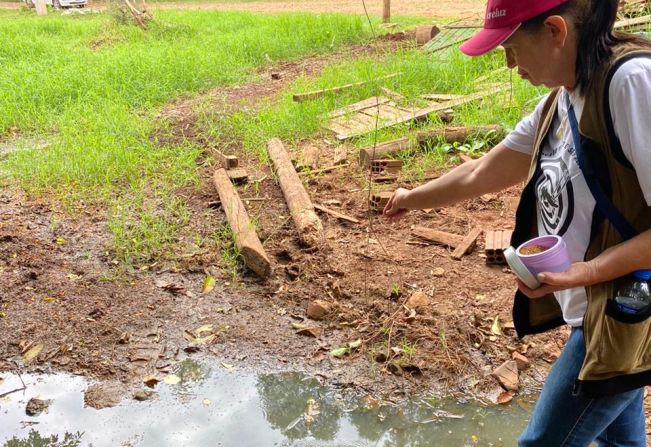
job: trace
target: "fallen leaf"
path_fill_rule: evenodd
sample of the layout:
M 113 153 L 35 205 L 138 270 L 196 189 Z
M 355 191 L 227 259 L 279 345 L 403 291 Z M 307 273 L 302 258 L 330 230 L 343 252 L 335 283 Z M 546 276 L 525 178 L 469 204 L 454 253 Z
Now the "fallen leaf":
M 307 325 L 299 323 L 293 322 L 292 324 L 291 322 L 291 327 L 296 330 L 302 330 L 307 328 Z
M 320 327 L 316 326 L 314 327 L 308 327 L 301 329 L 296 332 L 296 334 L 306 336 L 310 336 L 316 338 L 318 338 L 321 334 L 322 329 Z
M 6 318 L 7 316 L 8 315 L 4 312 L 0 312 L 0 318 Z
M 495 335 L 503 335 L 503 333 L 501 325 L 499 320 L 499 316 L 496 316 L 493 323 L 491 327 L 491 332 Z
M 305 422 L 308 427 L 315 421 L 315 416 L 320 414 L 318 403 L 312 398 L 309 398 L 306 403 L 306 409 L 303 416 Z
M 198 338 L 199 337 L 200 337 L 202 333 L 206 332 L 208 333 L 212 333 L 214 329 L 214 326 L 211 324 L 206 324 L 208 325 L 204 325 L 196 329 L 194 332 Z
M 43 301 L 49 303 L 56 301 L 56 298 L 49 296 L 45 296 L 47 297 L 44 297 Z
M 512 400 L 515 393 L 512 391 L 504 391 L 498 396 L 496 400 L 497 404 L 503 405 L 508 403 Z
M 43 344 L 42 343 L 38 343 L 34 345 L 28 350 L 23 354 L 23 363 L 27 364 L 28 363 L 32 361 L 41 352 L 43 348 Z
M 212 334 L 205 337 L 198 337 L 191 341 L 189 345 L 192 346 L 198 346 L 208 344 L 212 342 L 217 336 L 216 334 Z
M 174 374 L 170 374 L 163 378 L 164 383 L 168 384 L 169 385 L 176 385 L 180 383 L 181 382 L 181 378 L 178 376 Z
M 202 402 L 204 406 L 209 406 L 211 403 L 212 402 L 208 399 L 204 399 Z
M 206 276 L 203 283 L 202 294 L 207 294 L 211 292 L 214 288 L 216 284 L 216 282 L 215 278 L 209 275 L 207 276 Z
M 63 237 L 59 237 L 54 241 L 59 245 L 63 245 L 67 242 L 66 241 Z
M 230 370 L 234 369 L 234 365 L 223 362 L 221 362 L 221 365 L 225 368 L 229 370 Z
M 355 340 L 355 341 L 348 343 L 348 347 L 352 349 L 357 349 L 361 346 L 362 342 L 362 340 L 360 339 Z
M 144 378 L 143 381 L 144 384 L 151 388 L 155 387 L 160 381 L 160 380 L 153 376 L 149 375 Z
M 478 437 L 476 435 L 472 435 L 471 438 L 472 442 L 476 444 L 477 442 L 478 444 Z
M 342 357 L 350 352 L 350 348 L 346 347 L 339 347 L 341 348 L 336 348 L 330 351 L 329 354 L 330 355 L 338 358 Z

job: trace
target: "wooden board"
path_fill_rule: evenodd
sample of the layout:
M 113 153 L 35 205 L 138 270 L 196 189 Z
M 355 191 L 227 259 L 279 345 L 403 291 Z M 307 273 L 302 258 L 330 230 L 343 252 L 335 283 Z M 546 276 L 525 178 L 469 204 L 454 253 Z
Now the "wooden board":
M 475 227 L 464 238 L 462 242 L 454 251 L 451 256 L 454 260 L 460 260 L 466 253 L 471 252 L 475 245 L 478 238 L 481 234 L 482 230 L 481 228 Z
M 411 231 L 411 235 L 419 239 L 454 249 L 462 244 L 464 239 L 463 236 L 458 235 L 442 231 L 424 227 L 416 227 Z
M 365 100 L 349 105 L 331 112 L 327 115 L 329 119 L 330 118 L 336 118 L 342 116 L 365 109 L 390 102 L 390 99 L 382 96 L 375 96 Z
M 366 81 L 362 81 L 354 83 L 347 84 L 327 89 L 318 90 L 304 93 L 296 94 L 293 95 L 293 100 L 296 102 L 300 102 L 319 98 L 328 94 L 334 94 L 351 89 L 355 87 L 362 86 L 370 83 L 388 79 L 398 76 L 401 73 L 394 73 L 389 75 L 383 76 L 372 80 Z
M 237 185 L 244 184 L 248 182 L 248 174 L 245 169 L 241 168 L 234 168 L 236 169 L 231 169 L 226 172 L 228 176 L 233 183 Z

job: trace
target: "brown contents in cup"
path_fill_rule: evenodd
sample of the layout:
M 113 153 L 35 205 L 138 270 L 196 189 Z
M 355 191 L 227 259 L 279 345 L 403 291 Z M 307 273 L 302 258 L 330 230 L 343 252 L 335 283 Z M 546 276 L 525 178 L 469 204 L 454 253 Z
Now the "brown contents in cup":
M 522 247 L 519 252 L 523 255 L 533 255 L 545 252 L 550 248 L 538 245 L 532 245 L 530 246 Z

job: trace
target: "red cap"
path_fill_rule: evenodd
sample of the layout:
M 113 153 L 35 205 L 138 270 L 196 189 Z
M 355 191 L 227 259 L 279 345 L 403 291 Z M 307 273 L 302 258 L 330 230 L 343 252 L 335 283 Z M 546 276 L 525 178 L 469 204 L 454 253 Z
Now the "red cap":
M 516 32 L 522 23 L 564 3 L 569 0 L 489 0 L 483 29 L 459 48 L 463 53 L 470 56 L 478 56 L 488 52 L 500 45 Z

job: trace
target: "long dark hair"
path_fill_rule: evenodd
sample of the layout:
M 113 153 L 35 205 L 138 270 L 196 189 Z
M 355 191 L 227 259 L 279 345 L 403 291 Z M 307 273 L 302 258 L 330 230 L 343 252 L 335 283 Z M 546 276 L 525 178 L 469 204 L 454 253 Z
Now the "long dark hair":
M 576 86 L 580 92 L 585 92 L 591 83 L 596 72 L 612 55 L 613 46 L 625 42 L 634 42 L 651 49 L 651 42 L 643 38 L 630 34 L 615 32 L 614 27 L 617 17 L 619 0 L 569 0 L 569 1 L 522 24 L 522 29 L 529 31 L 535 31 L 540 29 L 548 17 L 558 15 L 569 19 L 574 25 L 578 32 L 576 70 Z

